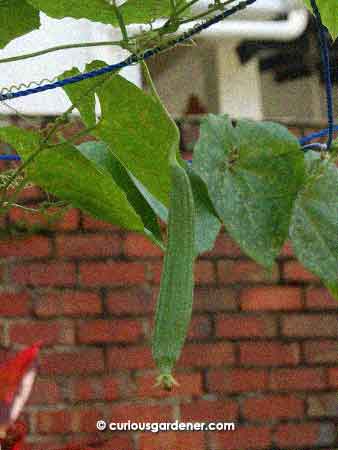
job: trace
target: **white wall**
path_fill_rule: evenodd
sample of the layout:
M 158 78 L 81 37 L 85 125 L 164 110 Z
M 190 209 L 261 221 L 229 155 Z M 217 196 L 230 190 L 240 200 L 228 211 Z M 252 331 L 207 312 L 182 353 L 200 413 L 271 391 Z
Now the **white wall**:
M 118 47 L 97 47 L 66 50 L 51 53 L 31 59 L 1 64 L 0 69 L 0 89 L 15 84 L 26 83 L 33 80 L 38 81 L 44 78 L 50 79 L 73 67 L 83 70 L 86 63 L 90 62 L 95 59 L 100 59 L 109 64 L 118 62 L 129 56 L 127 52 Z M 120 32 L 110 26 L 91 22 L 84 19 L 78 20 L 67 18 L 60 20 L 52 19 L 41 13 L 41 27 L 25 36 L 16 39 L 7 45 L 0 53 L 0 58 L 4 58 L 40 50 L 59 45 L 71 43 L 88 42 L 120 39 Z M 11 100 L 7 103 L 16 108 L 22 113 L 38 115 L 56 115 L 65 111 L 71 105 L 62 89 L 58 89 L 32 95 L 28 97 Z M 139 85 L 141 81 L 140 71 L 136 65 L 122 70 L 120 74 Z M 4 114 L 13 113 L 4 104 L 0 104 L 0 113 Z

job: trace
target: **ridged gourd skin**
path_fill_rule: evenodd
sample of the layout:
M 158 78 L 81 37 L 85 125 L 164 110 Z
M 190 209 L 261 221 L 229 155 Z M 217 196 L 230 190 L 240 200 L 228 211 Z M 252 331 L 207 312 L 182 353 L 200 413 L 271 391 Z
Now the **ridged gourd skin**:
M 165 254 L 159 294 L 155 316 L 155 323 L 152 346 L 153 356 L 160 373 L 156 383 L 162 385 L 165 389 L 170 390 L 173 384 L 177 384 L 171 373 L 176 362 L 179 357 L 186 338 L 191 318 L 193 301 L 195 248 L 194 243 L 194 205 L 192 189 L 189 178 L 186 172 L 177 162 L 175 158 L 170 165 L 172 185 L 170 195 L 170 204 L 168 224 L 168 235 L 167 250 Z

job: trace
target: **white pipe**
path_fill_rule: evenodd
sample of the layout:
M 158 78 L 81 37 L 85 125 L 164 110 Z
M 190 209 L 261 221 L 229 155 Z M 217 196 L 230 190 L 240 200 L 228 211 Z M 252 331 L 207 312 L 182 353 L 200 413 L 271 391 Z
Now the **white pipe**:
M 291 41 L 297 38 L 305 31 L 309 18 L 309 14 L 305 8 L 300 8 L 289 12 L 287 20 L 271 21 L 273 20 L 263 21 L 235 20 L 226 20 L 213 25 L 209 28 L 201 32 L 198 37 L 209 40 L 218 40 L 226 38 L 232 38 L 257 40 Z M 190 29 L 199 22 L 195 21 L 188 24 L 183 24 L 175 34 L 178 35 Z M 132 25 L 127 29 L 133 34 L 139 33 L 140 29 L 140 25 Z M 163 20 L 156 20 L 153 24 L 153 28 L 161 27 L 166 22 Z

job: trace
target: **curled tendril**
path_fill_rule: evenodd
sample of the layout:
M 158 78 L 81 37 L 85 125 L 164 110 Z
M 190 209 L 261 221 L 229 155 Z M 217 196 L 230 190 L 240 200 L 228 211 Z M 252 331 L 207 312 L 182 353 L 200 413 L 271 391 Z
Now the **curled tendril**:
M 43 85 L 47 83 L 53 83 L 57 81 L 57 77 L 54 77 L 52 80 L 45 78 L 39 81 L 32 81 L 27 83 L 23 83 L 16 85 L 14 85 L 14 84 L 9 87 L 5 87 L 0 90 L 0 95 L 6 95 L 19 91 L 23 89 L 29 89 L 32 87 L 38 87 Z

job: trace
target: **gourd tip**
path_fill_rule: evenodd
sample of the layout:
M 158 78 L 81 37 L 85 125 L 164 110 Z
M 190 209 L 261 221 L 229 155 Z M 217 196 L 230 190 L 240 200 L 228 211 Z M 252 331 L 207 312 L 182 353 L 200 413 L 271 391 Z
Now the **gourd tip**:
M 164 390 L 168 391 L 172 391 L 172 390 L 174 386 L 178 386 L 179 384 L 175 379 L 170 373 L 166 373 L 158 376 L 156 382 L 155 386 L 162 386 Z

